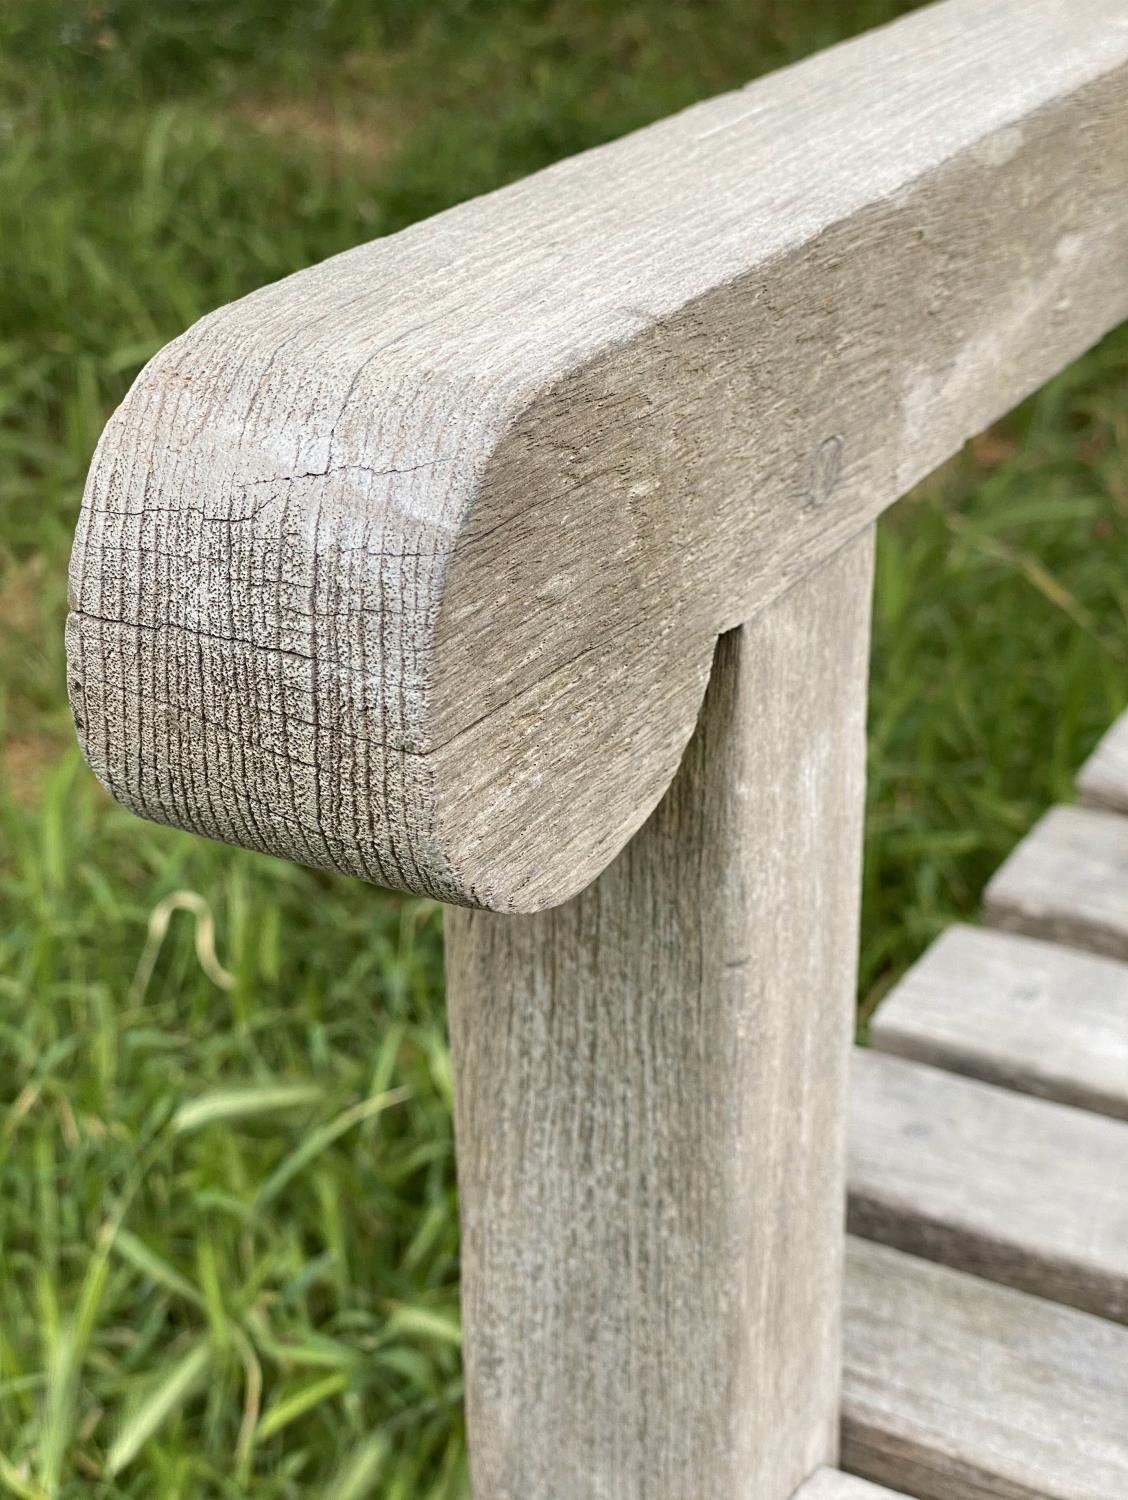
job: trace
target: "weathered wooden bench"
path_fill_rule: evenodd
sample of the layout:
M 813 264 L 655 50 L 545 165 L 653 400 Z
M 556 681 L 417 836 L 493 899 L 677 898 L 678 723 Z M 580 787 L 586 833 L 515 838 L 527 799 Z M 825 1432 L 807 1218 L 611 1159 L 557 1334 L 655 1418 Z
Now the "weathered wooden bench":
M 1098 755 L 1083 785 L 1108 811 L 1060 809 L 1038 828 L 990 888 L 991 930 L 955 930 L 934 947 L 877 1018 L 874 1050 L 856 1056 L 850 1129 L 852 1243 L 845 1236 L 847 1089 L 854 1007 L 872 529 L 876 517 L 918 479 L 1128 315 L 1128 13 L 1123 0 L 947 0 L 888 28 L 265 289 L 204 319 L 152 360 L 107 428 L 93 466 L 75 547 L 68 635 L 71 698 L 86 757 L 114 796 L 146 817 L 447 902 L 449 1011 L 456 1078 L 468 1420 L 478 1500 L 787 1500 L 863 1500 L 881 1493 L 835 1464 L 925 1499 L 1125 1500 L 1128 1483 L 1128 1083 L 1128 730 Z

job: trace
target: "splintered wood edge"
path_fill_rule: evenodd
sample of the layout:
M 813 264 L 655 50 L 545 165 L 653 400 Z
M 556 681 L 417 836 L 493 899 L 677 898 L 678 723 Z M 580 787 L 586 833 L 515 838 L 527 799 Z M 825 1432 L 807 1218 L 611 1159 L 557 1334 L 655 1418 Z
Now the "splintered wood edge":
M 930 469 L 1128 315 L 1127 17 L 1121 0 L 949 0 L 733 93 L 264 289 L 203 319 L 149 363 L 103 434 L 88 483 L 72 561 L 68 654 L 71 702 L 86 758 L 113 795 L 142 815 L 246 846 L 464 905 L 530 912 L 565 900 L 597 875 L 641 824 L 669 785 L 698 713 L 716 638 L 817 568 Z

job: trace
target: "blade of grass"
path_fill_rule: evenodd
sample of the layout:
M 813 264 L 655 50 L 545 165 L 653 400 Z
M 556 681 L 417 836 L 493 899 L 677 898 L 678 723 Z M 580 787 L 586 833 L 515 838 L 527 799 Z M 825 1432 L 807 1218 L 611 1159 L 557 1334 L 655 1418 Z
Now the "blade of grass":
M 314 1105 L 323 1098 L 324 1091 L 319 1085 L 299 1084 L 290 1085 L 248 1086 L 213 1091 L 199 1096 L 179 1107 L 173 1115 L 172 1128 L 179 1135 L 211 1124 L 249 1119 Z
M 146 1442 L 187 1398 L 202 1380 L 211 1361 L 212 1352 L 207 1342 L 200 1342 L 183 1357 L 151 1391 L 133 1414 L 122 1425 L 107 1457 L 106 1466 L 109 1476 L 115 1477 L 134 1460 Z
M 324 1500 L 360 1500 L 372 1492 L 387 1453 L 387 1444 L 378 1438 L 373 1438 L 364 1443 L 349 1456 L 343 1464 L 339 1475 L 326 1495 Z
M 349 1379 L 343 1374 L 334 1374 L 311 1383 L 275 1402 L 264 1414 L 258 1425 L 257 1441 L 264 1442 L 283 1428 L 320 1404 L 347 1389 Z
M 389 1329 L 397 1333 L 432 1339 L 456 1347 L 461 1347 L 462 1335 L 459 1319 L 451 1313 L 416 1305 L 399 1305 L 392 1310 L 388 1323 Z
M 196 1305 L 202 1305 L 201 1295 L 191 1282 L 141 1240 L 127 1230 L 119 1229 L 114 1239 L 114 1250 L 143 1276 L 171 1293 Z
M 310 1162 L 353 1127 L 383 1112 L 408 1098 L 410 1091 L 405 1088 L 398 1088 L 372 1097 L 348 1109 L 332 1121 L 316 1130 L 278 1166 L 263 1184 L 256 1198 L 256 1205 L 261 1208 L 269 1204 Z
M 4 1455 L 0 1453 L 0 1484 L 19 1500 L 50 1500 L 48 1493 L 30 1480 L 21 1475 Z
M 67 1452 L 73 1437 L 80 1373 L 105 1289 L 114 1227 L 108 1224 L 101 1231 L 82 1284 L 77 1307 L 72 1318 L 58 1330 L 49 1352 L 40 1449 L 40 1484 L 53 1497 L 60 1487 Z

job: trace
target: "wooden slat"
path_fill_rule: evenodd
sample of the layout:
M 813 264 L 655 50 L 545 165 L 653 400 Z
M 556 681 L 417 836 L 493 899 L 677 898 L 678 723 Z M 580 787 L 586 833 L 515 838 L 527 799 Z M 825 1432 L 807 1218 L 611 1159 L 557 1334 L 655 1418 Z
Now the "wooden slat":
M 877 1245 L 853 1241 L 847 1255 L 842 1466 L 923 1500 L 1123 1500 L 1128 1494 L 1128 1329 Z
M 795 1494 L 794 1500 L 905 1500 L 905 1496 L 895 1495 L 892 1491 L 851 1475 L 836 1470 L 822 1469 L 808 1480 Z
M 850 1120 L 850 1228 L 857 1233 L 1119 1321 L 1128 1319 L 1128 1124 L 1018 1094 L 920 1064 L 861 1050 L 854 1057 Z
M 957 925 L 943 934 L 883 1002 L 869 1026 L 873 1048 L 1033 1095 L 1128 1120 L 1128 965 L 1029 937 Z
M 1086 805 L 1128 814 L 1128 714 L 1123 714 L 1111 727 L 1081 770 L 1076 779 L 1079 796 Z
M 1128 960 L 1128 818 L 1091 808 L 1064 806 L 1051 809 L 1019 845 L 989 883 L 984 898 L 985 921 L 994 926 L 1085 948 L 1117 959 Z

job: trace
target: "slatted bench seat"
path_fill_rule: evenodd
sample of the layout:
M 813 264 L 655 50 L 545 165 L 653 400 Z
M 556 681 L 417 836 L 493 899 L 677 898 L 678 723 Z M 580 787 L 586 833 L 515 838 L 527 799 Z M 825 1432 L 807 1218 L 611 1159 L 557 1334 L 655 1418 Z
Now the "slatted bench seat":
M 1128 898 L 1128 872 L 1115 851 L 1128 850 L 1128 814 L 1056 808 L 1024 839 L 989 886 L 984 915 L 1025 933 L 957 927 L 943 934 L 879 1007 L 869 1030 L 873 1049 L 854 1059 L 849 1171 L 851 1228 L 874 1243 L 854 1242 L 848 1265 L 843 1461 L 925 1500 L 1004 1495 L 1010 1500 L 1114 1500 L 1128 1494 L 1128 1329 L 1128 1188 L 1128 965 L 1082 949 L 1106 951 L 1117 900 Z M 1079 775 L 1079 789 L 1090 787 L 1097 764 L 1107 805 L 1128 808 L 1128 764 L 1108 749 L 1128 742 L 1126 714 Z

